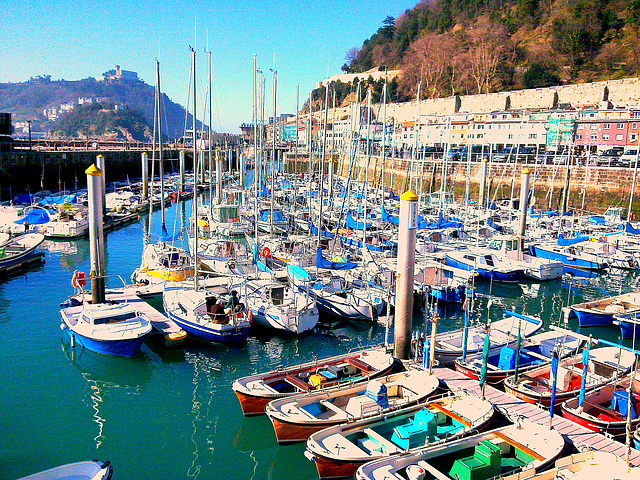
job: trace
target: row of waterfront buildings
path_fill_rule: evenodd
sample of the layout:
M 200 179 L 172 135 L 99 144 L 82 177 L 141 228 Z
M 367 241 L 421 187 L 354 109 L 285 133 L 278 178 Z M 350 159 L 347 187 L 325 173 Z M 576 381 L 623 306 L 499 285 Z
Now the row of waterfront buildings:
M 417 146 L 488 145 L 499 148 L 521 145 L 543 150 L 574 146 L 580 149 L 595 152 L 614 148 L 638 145 L 640 134 L 640 104 L 638 100 L 640 84 L 639 79 L 625 80 L 619 90 L 628 89 L 631 81 L 634 87 L 626 96 L 623 90 L 615 99 L 615 103 L 607 98 L 609 89 L 619 88 L 615 82 L 603 82 L 602 91 L 594 84 L 584 84 L 585 95 L 580 95 L 580 86 L 570 86 L 572 103 L 562 102 L 559 93 L 563 87 L 517 92 L 518 98 L 526 98 L 526 93 L 530 91 L 530 101 L 520 101 L 514 107 L 510 98 L 503 93 L 487 95 L 486 108 L 474 95 L 471 102 L 462 97 L 455 99 L 434 99 L 418 104 L 392 104 L 387 108 L 386 123 L 382 108 L 350 107 L 327 111 L 326 137 L 329 148 L 341 148 L 354 138 L 380 146 L 384 139 L 386 145 L 401 150 L 410 150 Z M 309 113 L 283 116 L 265 127 L 266 142 L 270 144 L 275 130 L 276 142 L 281 145 L 308 147 L 310 142 L 316 148 L 325 138 L 324 112 L 316 111 L 310 119 Z M 253 136 L 253 125 L 243 124 L 241 128 L 246 139 Z M 498 102 L 491 95 L 506 98 L 504 108 L 493 109 Z M 463 111 L 466 102 L 479 111 Z M 551 97 L 546 90 L 557 89 Z M 540 99 L 549 98 L 547 106 Z

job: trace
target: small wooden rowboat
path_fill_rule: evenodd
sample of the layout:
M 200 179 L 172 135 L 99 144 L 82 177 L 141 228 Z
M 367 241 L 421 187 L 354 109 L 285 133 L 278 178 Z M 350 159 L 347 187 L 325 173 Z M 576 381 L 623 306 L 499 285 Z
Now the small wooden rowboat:
M 355 421 L 399 409 L 423 401 L 437 390 L 439 382 L 436 376 L 423 370 L 411 370 L 373 379 L 365 384 L 348 385 L 319 392 L 313 392 L 275 400 L 267 404 L 266 411 L 274 427 L 278 443 L 288 443 L 306 440 L 311 434 L 328 427 L 350 421 Z
M 427 447 L 446 440 L 452 440 L 483 429 L 491 420 L 494 410 L 492 404 L 471 393 L 462 392 L 435 399 L 430 399 L 428 403 L 410 407 L 394 412 L 327 428 L 311 435 L 307 441 L 305 456 L 316 463 L 320 479 L 330 478 L 353 477 L 358 467 L 372 460 L 382 457 L 399 454 L 409 450 Z
M 250 375 L 234 381 L 232 387 L 240 403 L 243 412 L 245 416 L 264 414 L 265 407 L 271 401 L 276 399 L 308 392 L 321 390 L 347 383 L 362 382 L 385 375 L 391 371 L 394 365 L 394 360 L 391 354 L 387 353 L 382 349 L 376 349 L 364 350 L 313 361 L 285 368 L 279 368 L 272 371 Z
M 625 433 L 629 402 L 629 395 L 627 391 L 631 378 L 631 373 L 617 381 L 603 386 L 586 394 L 583 403 L 579 406 L 579 398 L 573 398 L 561 404 L 562 416 L 591 430 L 602 433 L 608 433 L 615 436 Z M 637 377 L 637 373 L 633 383 L 631 407 L 632 430 L 640 423 L 638 412 L 640 408 L 640 378 Z
M 586 378 L 585 391 L 589 392 L 608 383 L 630 371 L 634 361 L 635 355 L 630 351 L 616 347 L 591 348 Z M 551 365 L 546 364 L 521 375 L 515 380 L 514 376 L 507 377 L 504 382 L 505 391 L 529 403 L 540 404 L 548 408 L 551 403 L 552 383 L 550 379 Z M 578 395 L 581 387 L 583 367 L 582 360 L 582 354 L 577 354 L 559 361 L 558 367 L 555 398 L 555 406 Z
M 435 445 L 404 454 L 387 457 L 372 461 L 360 467 L 356 474 L 356 480 L 413 480 L 417 478 L 464 480 L 475 480 L 488 479 L 508 474 L 521 469 L 543 469 L 557 458 L 564 448 L 564 440 L 561 434 L 555 430 L 550 430 L 547 426 L 524 421 L 515 425 L 510 425 L 477 435 Z

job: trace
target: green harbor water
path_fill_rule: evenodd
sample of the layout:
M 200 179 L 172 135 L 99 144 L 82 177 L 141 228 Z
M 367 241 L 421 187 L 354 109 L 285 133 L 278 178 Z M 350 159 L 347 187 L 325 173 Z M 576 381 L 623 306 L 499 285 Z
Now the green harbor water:
M 89 271 L 89 244 L 87 238 L 75 241 L 46 241 L 46 264 L 0 283 L 0 433 L 0 479 L 13 479 L 61 464 L 88 459 L 111 460 L 116 480 L 151 479 L 317 479 L 316 467 L 303 456 L 304 444 L 278 446 L 270 422 L 265 416 L 244 419 L 238 402 L 230 387 L 234 379 L 255 372 L 344 352 L 350 349 L 383 342 L 384 327 L 366 322 L 335 321 L 321 324 L 314 333 L 298 338 L 261 330 L 254 333 L 245 347 L 231 348 L 193 343 L 169 350 L 155 340 L 148 340 L 133 359 L 113 358 L 70 346 L 66 334 L 60 330 L 59 303 L 72 293 L 70 282 L 73 270 Z M 505 308 L 542 317 L 546 326 L 562 323 L 562 306 L 638 288 L 638 273 L 613 271 L 594 278 L 577 278 L 540 284 L 506 285 L 479 283 L 476 291 L 480 294 L 470 313 L 471 323 L 501 318 Z M 144 230 L 143 220 L 105 235 L 107 272 L 127 279 L 140 262 Z M 462 327 L 465 313 L 459 308 L 442 309 L 439 331 Z M 618 326 L 582 331 L 616 342 L 619 336 Z M 167 212 L 167 223 L 181 222 L 179 211 L 174 205 Z M 416 312 L 414 330 L 423 330 L 423 314 Z M 158 213 L 157 220 L 151 231 L 160 230 Z M 161 300 L 154 300 L 153 305 L 161 308 Z M 575 319 L 568 326 L 576 329 Z

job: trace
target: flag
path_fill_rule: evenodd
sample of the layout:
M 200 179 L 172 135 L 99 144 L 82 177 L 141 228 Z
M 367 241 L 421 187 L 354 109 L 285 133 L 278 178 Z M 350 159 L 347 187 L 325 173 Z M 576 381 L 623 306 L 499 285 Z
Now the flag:
M 490 340 L 489 336 L 490 330 L 490 326 L 488 323 L 487 327 L 483 345 L 483 349 L 482 366 L 479 380 L 481 388 L 483 388 L 486 380 L 487 368 L 488 358 L 489 354 Z
M 552 385 L 551 388 L 550 418 L 553 418 L 555 399 L 557 383 L 557 374 L 559 361 L 558 354 L 555 349 L 552 353 L 552 357 L 550 377 Z
M 590 342 L 587 343 L 582 353 L 582 360 L 583 366 L 582 375 L 578 405 L 582 406 L 585 398 L 586 384 L 586 379 L 588 368 L 588 360 L 589 356 Z

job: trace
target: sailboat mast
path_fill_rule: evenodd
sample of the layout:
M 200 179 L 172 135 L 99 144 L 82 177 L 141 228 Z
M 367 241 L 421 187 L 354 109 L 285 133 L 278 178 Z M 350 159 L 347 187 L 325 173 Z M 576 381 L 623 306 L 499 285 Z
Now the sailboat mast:
M 160 75 L 159 61 L 156 61 L 156 84 L 158 124 L 159 167 L 159 173 L 161 182 L 160 193 L 161 198 L 160 203 L 162 223 L 163 227 L 165 226 L 165 205 L 164 182 L 163 154 L 162 141 L 162 119 L 161 98 Z
M 277 171 L 276 158 L 276 126 L 277 104 L 277 71 L 273 71 L 273 111 L 272 134 L 272 151 L 270 169 L 270 178 L 271 176 L 270 187 L 270 234 L 273 235 L 274 200 L 274 196 L 275 172 Z
M 194 261 L 194 288 L 198 290 L 198 230 L 197 215 L 198 193 L 198 166 L 196 130 L 197 126 L 196 108 L 196 54 L 195 49 L 191 49 L 192 53 L 193 77 L 193 124 L 192 128 L 193 136 L 193 156 L 194 178 L 194 189 L 192 205 L 194 232 L 194 249 L 193 253 Z
M 259 188 L 259 177 L 258 173 L 260 168 L 260 162 L 258 152 L 258 92 L 257 75 L 258 71 L 257 66 L 257 55 L 254 53 L 254 73 L 253 71 L 254 79 L 254 147 L 253 151 L 254 157 L 254 166 L 253 170 L 254 182 L 254 224 L 256 247 L 257 250 L 258 232 L 258 222 L 259 200 L 258 196 Z
M 212 157 L 212 63 L 211 52 L 209 49 L 208 54 L 208 102 L 209 114 L 208 137 L 209 181 L 210 188 L 209 205 L 209 216 L 211 220 L 213 200 L 212 193 L 213 164 Z M 220 198 L 220 192 L 218 192 L 218 198 Z
M 382 196 L 382 206 L 384 205 L 385 191 L 385 176 L 386 170 L 385 166 L 386 162 L 386 129 L 387 117 L 386 113 L 387 91 L 387 83 L 385 77 L 385 82 L 383 88 L 383 123 L 382 127 L 383 131 L 382 136 Z
M 367 92 L 367 126 L 366 149 L 367 160 L 365 166 L 364 179 L 364 183 L 362 191 L 363 195 L 363 229 L 362 242 L 363 254 L 366 247 L 366 223 L 367 219 L 368 193 L 368 180 L 369 168 L 371 153 L 371 137 L 370 133 L 371 127 L 371 89 L 369 88 Z M 357 220 L 356 222 L 356 230 L 357 228 Z
M 322 226 L 323 204 L 323 186 L 324 162 L 326 151 L 327 128 L 328 114 L 329 85 L 329 84 L 325 84 L 325 100 L 324 125 L 322 149 L 322 153 L 320 158 L 319 173 L 319 205 L 318 228 L 318 242 L 317 247 L 320 247 L 321 232 Z

